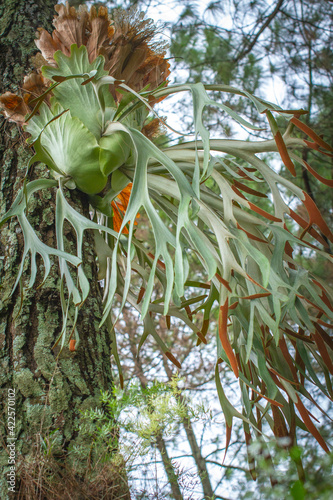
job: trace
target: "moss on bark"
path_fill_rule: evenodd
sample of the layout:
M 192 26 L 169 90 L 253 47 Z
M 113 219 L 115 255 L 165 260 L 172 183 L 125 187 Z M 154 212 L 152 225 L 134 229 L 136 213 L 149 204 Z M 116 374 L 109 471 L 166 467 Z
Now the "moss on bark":
M 66 344 L 57 360 L 57 351 L 52 348 L 61 330 L 62 322 L 59 295 L 59 279 L 56 259 L 50 275 L 42 287 L 24 292 L 22 301 L 19 287 L 12 293 L 23 248 L 22 230 L 16 220 L 10 220 L 0 232 L 0 276 L 1 280 L 0 303 L 0 354 L 1 358 L 0 385 L 1 422 L 0 431 L 3 445 L 0 454 L 0 465 L 3 471 L 0 481 L 0 497 L 5 499 L 8 495 L 7 473 L 9 469 L 8 426 L 8 389 L 15 389 L 15 424 L 16 492 L 21 484 L 22 498 L 34 498 L 31 491 L 24 493 L 23 477 L 27 477 L 22 464 L 29 464 L 31 476 L 31 463 L 37 460 L 41 441 L 49 443 L 50 436 L 55 436 L 52 454 L 57 448 L 63 466 L 66 462 L 70 471 L 69 451 L 86 444 L 87 456 L 82 456 L 81 465 L 76 462 L 76 476 L 70 473 L 70 483 L 74 489 L 72 498 L 86 498 L 78 486 L 87 480 L 87 460 L 91 460 L 91 437 L 79 432 L 80 411 L 100 407 L 100 391 L 112 389 L 112 379 L 110 361 L 110 337 L 107 328 L 98 328 L 102 313 L 102 298 L 97 278 L 92 235 L 87 235 L 84 247 L 85 253 L 84 258 L 92 292 L 79 313 L 78 326 L 80 342 L 77 352 L 70 352 Z M 5 0 L 0 7 L 0 70 L 2 77 L 0 92 L 17 91 L 24 75 L 32 69 L 31 56 L 37 52 L 33 41 L 38 27 L 51 28 L 54 1 Z M 0 117 L 0 170 L 1 174 L 0 217 L 9 209 L 21 185 L 31 153 L 25 144 L 25 137 L 15 124 L 11 124 Z M 54 194 L 44 190 L 36 198 L 30 209 L 29 217 L 42 240 L 49 245 L 55 246 L 54 215 Z M 80 212 L 88 214 L 88 205 L 84 196 L 74 195 L 72 201 Z M 113 495 L 118 487 L 125 488 L 124 498 L 128 497 L 126 485 L 122 479 L 112 486 Z M 35 175 L 48 177 L 48 172 L 40 165 L 35 171 Z M 120 498 L 107 493 L 100 491 L 98 498 Z M 94 477 L 100 473 L 107 474 L 104 465 L 99 472 L 94 468 Z M 54 477 L 62 477 L 58 469 Z M 59 460 L 56 466 L 53 458 L 53 467 L 60 467 Z M 42 271 L 36 280 L 42 281 Z M 30 267 L 27 258 L 26 271 Z M 44 468 L 44 474 L 51 474 Z M 51 495 L 46 498 L 59 498 Z

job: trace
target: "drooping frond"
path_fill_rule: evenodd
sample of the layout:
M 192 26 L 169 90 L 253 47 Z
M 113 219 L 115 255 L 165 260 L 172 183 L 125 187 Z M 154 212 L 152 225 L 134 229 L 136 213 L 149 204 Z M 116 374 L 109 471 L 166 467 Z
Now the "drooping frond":
M 228 443 L 234 417 L 242 419 L 247 443 L 250 438 L 250 426 L 261 433 L 264 418 L 275 435 L 294 437 L 296 426 L 309 430 L 327 452 L 328 447 L 317 430 L 306 404 L 317 405 L 309 389 L 313 383 L 327 398 L 332 399 L 333 343 L 330 333 L 333 319 L 332 292 L 326 282 L 302 267 L 294 253 L 300 246 L 309 255 L 315 254 L 331 263 L 333 259 L 327 248 L 333 241 L 333 234 L 309 194 L 269 165 L 262 157 L 263 152 L 278 155 L 293 177 L 299 168 L 305 168 L 322 184 L 332 187 L 332 179 L 323 179 L 299 152 L 310 147 L 318 154 L 332 155 L 332 148 L 301 121 L 302 110 L 285 110 L 231 86 L 191 84 L 162 87 L 169 70 L 163 51 L 154 45 L 154 27 L 140 15 L 117 14 L 112 27 L 104 9 L 98 11 L 57 6 L 58 16 L 52 36 L 42 31 L 38 44 L 50 65 L 42 68 L 42 77 L 32 78 L 29 85 L 35 84 L 35 99 L 6 94 L 0 98 L 6 115 L 23 123 L 22 114 L 30 112 L 25 129 L 36 152 L 32 162 L 41 161 L 49 167 L 58 183 L 56 214 L 57 249 L 51 249 L 39 240 L 28 219 L 29 201 L 37 189 L 54 188 L 56 181 L 41 179 L 26 184 L 1 224 L 16 215 L 22 227 L 26 245 L 19 273 L 21 278 L 25 256 L 31 255 L 31 278 L 28 286 L 33 286 L 36 276 L 36 254 L 42 255 L 46 277 L 50 267 L 50 254 L 59 258 L 64 327 L 58 340 L 65 346 L 67 321 L 75 326 L 78 308 L 82 307 L 89 292 L 89 283 L 81 265 L 84 230 L 94 230 L 100 278 L 104 279 L 104 322 L 110 320 L 115 294 L 122 297 L 122 308 L 127 301 L 140 312 L 144 323 L 142 342 L 151 334 L 167 357 L 179 368 L 179 363 L 156 332 L 153 315 L 179 318 L 197 336 L 198 344 L 206 342 L 208 326 L 217 311 L 217 350 L 216 383 L 220 402 L 226 417 Z M 270 140 L 247 141 L 211 138 L 203 120 L 203 110 L 213 105 L 246 128 L 257 130 L 249 121 L 211 95 L 238 94 L 250 100 L 260 113 L 265 114 L 273 136 Z M 188 92 L 192 95 L 195 140 L 159 148 L 154 142 L 160 121 L 153 113 L 152 103 L 178 92 Z M 219 376 L 218 363 L 227 364 L 239 380 L 244 412 L 238 412 L 226 398 Z M 94 221 L 83 217 L 68 203 L 65 193 L 67 187 L 76 188 L 87 195 L 94 214 Z M 66 218 L 77 234 L 77 253 L 74 257 L 64 251 L 63 225 Z M 147 241 L 135 233 L 142 220 L 148 220 L 151 239 Z M 73 280 L 68 264 L 77 266 L 77 281 Z M 285 192 L 294 199 L 292 207 L 287 204 Z M 285 127 L 279 125 L 276 116 L 285 120 Z M 114 354 L 119 364 L 119 357 L 114 344 Z M 138 212 L 147 215 L 138 219 Z M 299 131 L 307 136 L 299 138 Z

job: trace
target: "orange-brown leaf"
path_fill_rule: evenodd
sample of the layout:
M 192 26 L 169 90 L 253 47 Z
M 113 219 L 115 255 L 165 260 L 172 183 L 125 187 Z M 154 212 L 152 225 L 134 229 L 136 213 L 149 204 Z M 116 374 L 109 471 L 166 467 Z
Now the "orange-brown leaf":
M 327 179 L 318 174 L 308 163 L 304 161 L 304 164 L 307 170 L 317 179 L 322 183 L 330 187 L 333 187 L 333 179 Z
M 203 322 L 201 332 L 203 336 L 206 336 L 208 330 L 209 324 L 209 319 L 204 319 Z
M 289 215 L 307 232 L 320 243 L 324 245 L 326 244 L 325 240 L 322 237 L 315 229 L 310 226 L 308 222 L 295 212 L 291 209 L 289 209 Z
M 266 194 L 259 191 L 253 189 L 247 186 L 236 180 L 234 180 L 234 185 L 238 188 L 248 193 L 259 197 L 266 198 L 267 198 L 267 196 Z
M 163 269 L 165 269 L 165 264 L 159 259 L 158 258 L 157 264 Z M 155 257 L 150 251 L 147 255 L 152 259 L 153 259 L 154 261 Z
M 137 300 L 137 304 L 139 304 L 141 302 L 144 295 L 146 289 L 142 286 L 141 286 L 138 296 Z
M 185 310 L 189 319 L 192 321 L 192 313 L 190 308 L 188 305 L 184 307 Z
M 290 157 L 286 146 L 284 142 L 281 134 L 280 131 L 277 131 L 276 136 L 275 134 L 274 139 L 278 148 L 281 158 L 284 164 L 288 169 L 290 172 L 294 177 L 296 176 L 296 172 L 295 167 Z
M 280 339 L 279 344 L 282 354 L 288 365 L 290 369 L 293 376 L 295 383 L 299 383 L 296 370 L 294 365 L 293 360 L 289 353 L 287 345 L 284 337 L 282 336 Z
M 245 296 L 239 297 L 242 299 L 247 299 L 251 300 L 259 298 L 266 297 L 271 295 L 271 292 L 267 292 L 263 293 L 259 293 L 247 296 Z
M 255 467 L 255 460 L 253 454 L 249 452 L 249 449 L 247 455 L 248 457 L 249 471 L 253 480 L 256 480 L 257 476 L 256 470 Z M 251 434 L 244 429 L 244 433 L 246 445 L 248 449 L 252 441 Z
M 298 128 L 301 130 L 314 140 L 318 145 L 327 150 L 333 152 L 333 148 L 314 132 L 312 129 L 295 117 L 293 117 L 290 121 Z
M 229 282 L 221 277 L 217 272 L 215 275 L 215 276 L 218 280 L 221 283 L 227 288 L 229 292 L 233 292 L 232 291 L 229 285 Z
M 281 411 L 275 406 L 272 406 L 272 410 L 274 425 L 273 430 L 275 437 L 281 438 L 285 437 L 289 435 L 285 420 L 283 416 Z
M 247 201 L 248 201 L 246 197 L 233 185 L 232 184 L 231 188 L 237 195 L 238 196 L 243 199 Z
M 298 403 L 297 401 L 296 406 L 298 410 L 305 425 L 309 431 L 327 453 L 329 453 L 329 449 L 326 443 L 321 435 L 315 426 L 310 418 L 309 413 L 304 406 L 298 395 L 297 394 Z
M 203 342 L 206 346 L 207 344 L 207 340 L 204 335 L 203 335 L 201 331 L 197 331 L 196 334 L 202 343 Z
M 231 365 L 232 369 L 234 373 L 237 378 L 239 377 L 239 371 L 237 361 L 229 340 L 227 331 L 228 309 L 228 297 L 224 304 L 220 306 L 219 319 L 219 337 L 221 341 L 222 346 L 226 354 Z
M 274 216 L 262 209 L 258 207 L 251 202 L 249 202 L 249 207 L 254 211 L 260 215 L 261 215 L 269 220 L 276 222 L 281 222 L 281 219 L 278 218 Z
M 322 294 L 320 297 L 321 299 L 329 309 L 333 312 L 333 306 L 330 300 L 325 291 L 325 288 L 316 280 L 312 279 L 312 282 L 316 284 L 322 290 Z
M 69 346 L 69 350 L 72 352 L 76 351 L 75 350 L 76 340 L 74 339 L 70 339 Z
M 253 388 L 255 387 L 251 387 L 251 391 L 252 390 L 254 394 L 255 393 L 262 398 L 263 398 L 272 404 L 274 406 L 281 407 L 285 406 L 283 404 L 276 401 L 270 398 L 264 394 L 264 390 L 261 392 L 257 390 Z M 265 384 L 262 385 L 265 386 Z M 247 383 L 246 385 L 248 385 Z
M 177 359 L 168 351 L 166 351 L 165 354 L 168 359 L 178 368 L 181 369 L 181 365 Z
M 318 208 L 310 196 L 304 191 L 303 192 L 305 199 L 303 202 L 308 212 L 310 220 L 309 221 L 309 225 L 316 224 L 320 229 L 325 236 L 333 243 L 333 235 L 328 226 L 324 220 Z
M 124 379 L 122 373 L 119 373 L 119 380 L 121 389 L 124 389 Z
M 246 273 L 247 278 L 253 283 L 260 287 L 261 288 L 265 290 L 266 290 L 266 288 L 258 283 L 258 282 L 253 279 L 250 275 Z
M 225 451 L 224 456 L 222 461 L 222 465 L 223 465 L 226 457 L 227 452 L 230 442 L 231 437 L 232 425 L 229 426 L 226 421 L 226 438 Z
M 313 336 L 321 356 L 327 368 L 332 375 L 333 375 L 333 363 L 325 345 L 325 343 L 320 334 L 316 332 Z
M 237 228 L 241 230 L 251 239 L 255 241 L 258 241 L 263 243 L 267 243 L 267 241 L 259 237 L 254 235 L 240 226 L 238 222 L 237 223 Z
M 333 157 L 333 154 L 328 152 L 324 151 L 321 150 L 319 145 L 317 143 L 304 140 L 305 143 L 309 148 L 314 149 L 318 151 L 320 151 L 320 153 L 325 155 L 326 156 Z

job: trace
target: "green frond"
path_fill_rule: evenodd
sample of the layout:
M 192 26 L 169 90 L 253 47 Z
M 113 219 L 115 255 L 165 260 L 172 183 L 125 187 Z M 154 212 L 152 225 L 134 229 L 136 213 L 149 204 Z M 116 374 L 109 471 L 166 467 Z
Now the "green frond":
M 44 68 L 44 75 L 55 81 L 51 108 L 39 103 L 39 113 L 31 116 L 26 129 L 36 150 L 34 161 L 42 161 L 50 168 L 59 183 L 56 201 L 56 228 L 58 249 L 49 248 L 38 239 L 27 218 L 29 200 L 36 190 L 56 187 L 56 181 L 39 180 L 27 183 L 3 221 L 17 215 L 24 234 L 25 248 L 18 279 L 22 276 L 24 258 L 31 252 L 31 277 L 28 286 L 33 286 L 36 275 L 36 253 L 43 257 L 46 278 L 50 268 L 50 255 L 58 256 L 59 261 L 64 324 L 60 339 L 63 346 L 68 318 L 74 329 L 78 311 L 89 294 L 89 283 L 81 265 L 84 230 L 94 230 L 100 277 L 104 279 L 104 321 L 113 330 L 111 312 L 116 292 L 123 298 L 118 316 L 127 301 L 139 311 L 145 325 L 140 345 L 151 334 L 167 357 L 179 368 L 179 363 L 157 333 L 154 324 L 154 315 L 161 314 L 181 319 L 198 337 L 198 343 L 205 342 L 209 321 L 218 310 L 216 383 L 218 394 L 226 419 L 228 444 L 234 417 L 242 419 L 246 428 L 261 432 L 261 418 L 265 418 L 274 431 L 274 419 L 283 417 L 288 424 L 291 436 L 294 426 L 294 407 L 298 409 L 296 425 L 309 430 L 323 447 L 327 449 L 302 401 L 315 402 L 304 385 L 304 380 L 315 385 L 330 399 L 333 395 L 330 377 L 333 373 L 332 340 L 328 333 L 333 317 L 332 292 L 325 283 L 300 266 L 292 251 L 302 246 L 306 252 L 315 252 L 332 262 L 332 256 L 323 250 L 333 239 L 332 233 L 310 196 L 261 158 L 263 153 L 277 154 L 293 175 L 304 162 L 296 153 L 310 143 L 290 135 L 294 126 L 301 128 L 299 117 L 303 110 L 286 110 L 231 87 L 199 84 L 164 87 L 151 92 L 147 88 L 138 94 L 105 74 L 101 57 L 89 64 L 85 47 L 72 46 L 70 58 L 56 52 L 57 68 Z M 190 92 L 193 98 L 194 140 L 160 149 L 141 132 L 148 111 L 153 111 L 150 102 L 178 92 Z M 244 127 L 256 130 L 247 120 L 210 96 L 214 91 L 237 94 L 249 99 L 260 113 L 266 114 L 274 137 L 270 140 L 248 141 L 210 138 L 202 117 L 205 106 L 215 106 Z M 218 365 L 225 362 L 239 379 L 244 411 L 238 412 L 226 398 L 219 376 Z M 88 196 L 94 215 L 93 221 L 78 213 L 66 200 L 65 191 L 71 182 Z M 74 229 L 77 237 L 77 256 L 65 252 L 63 228 L 66 219 Z M 140 240 L 136 235 L 137 213 L 147 216 L 151 241 Z M 331 154 L 331 148 L 309 128 L 302 128 L 311 137 L 317 150 Z M 111 83 L 122 90 L 123 98 L 117 110 L 108 87 Z M 286 133 L 280 130 L 272 113 L 286 118 Z M 303 205 L 308 215 L 306 220 L 298 214 L 295 206 Z M 293 209 L 285 200 L 286 190 L 294 196 Z M 200 277 L 193 270 L 193 262 L 200 263 Z M 69 262 L 76 267 L 76 280 L 68 266 Z M 114 352 L 119 368 L 121 355 L 114 347 Z M 119 232 L 114 229 L 122 211 Z M 309 171 L 320 180 L 311 166 Z M 314 363 L 319 367 L 321 375 L 313 367 Z

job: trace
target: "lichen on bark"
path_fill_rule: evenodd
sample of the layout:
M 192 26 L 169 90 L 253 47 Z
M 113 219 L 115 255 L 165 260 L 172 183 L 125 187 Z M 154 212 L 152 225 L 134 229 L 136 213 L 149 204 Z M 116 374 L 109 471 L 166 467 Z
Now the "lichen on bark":
M 80 343 L 77 352 L 70 352 L 67 343 L 57 359 L 58 350 L 52 348 L 62 328 L 62 317 L 59 296 L 59 277 L 55 258 L 51 273 L 42 287 L 24 291 L 23 298 L 19 287 L 12 293 L 23 249 L 22 231 L 16 220 L 10 220 L 0 232 L 1 246 L 0 275 L 1 280 L 0 323 L 0 353 L 1 359 L 0 382 L 1 415 L 0 432 L 3 445 L 0 454 L 0 463 L 3 473 L 0 480 L 0 497 L 5 499 L 8 494 L 8 484 L 5 474 L 8 470 L 7 426 L 6 415 L 8 406 L 7 389 L 15 388 L 15 419 L 17 489 L 21 487 L 22 498 L 33 498 L 31 491 L 24 493 L 24 463 L 30 463 L 29 474 L 32 474 L 30 461 L 37 460 L 41 441 L 47 442 L 50 436 L 56 436 L 54 449 L 61 458 L 62 467 L 67 460 L 69 470 L 71 466 L 68 452 L 77 445 L 83 450 L 85 444 L 87 453 L 82 455 L 81 477 L 74 480 L 71 475 L 72 487 L 78 480 L 81 485 L 71 498 L 87 498 L 79 495 L 84 481 L 89 481 L 87 474 L 87 460 L 91 460 L 91 436 L 83 435 L 79 429 L 81 411 L 100 407 L 100 391 L 112 390 L 112 378 L 110 362 L 111 341 L 107 327 L 98 328 L 102 313 L 102 297 L 98 282 L 92 235 L 87 234 L 84 246 L 84 258 L 92 292 L 79 313 L 78 324 Z M 51 28 L 54 0 L 49 1 L 5 0 L 0 7 L 0 70 L 2 77 L 0 92 L 18 90 L 24 74 L 32 68 L 31 56 L 37 51 L 33 41 L 38 27 Z M 25 144 L 25 138 L 15 124 L 8 123 L 0 116 L 1 137 L 0 141 L 1 175 L 0 216 L 8 210 L 22 184 L 31 152 Z M 50 209 L 54 201 L 49 192 L 45 190 L 36 196 L 29 213 L 41 239 L 49 245 L 55 246 L 54 218 Z M 78 210 L 87 214 L 89 209 L 85 196 L 74 196 L 72 200 Z M 38 166 L 38 175 L 49 176 L 43 166 Z M 125 480 L 121 479 L 118 489 L 124 488 L 126 498 Z M 93 486 L 99 470 L 91 468 L 96 477 L 91 479 Z M 54 470 L 61 465 L 53 461 Z M 40 284 L 42 273 L 41 268 L 38 276 Z M 104 465 L 99 473 L 106 474 Z M 99 498 L 116 498 L 111 495 Z M 25 267 L 29 268 L 28 258 Z

